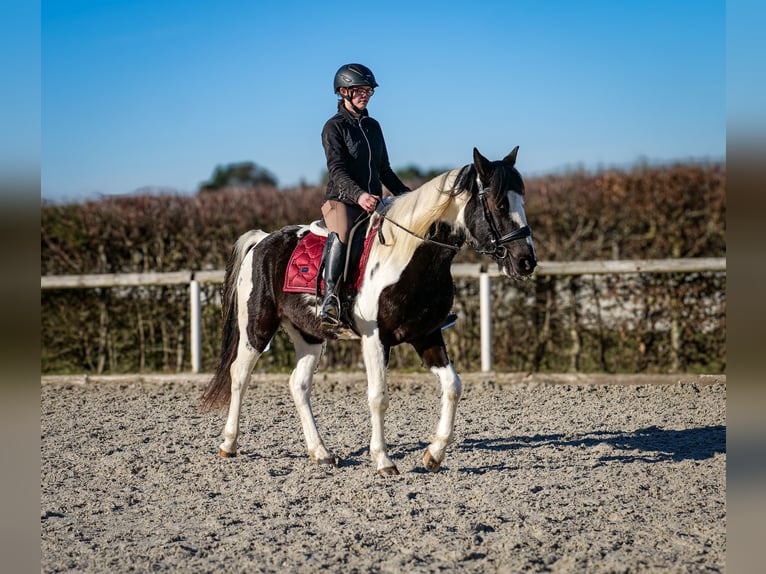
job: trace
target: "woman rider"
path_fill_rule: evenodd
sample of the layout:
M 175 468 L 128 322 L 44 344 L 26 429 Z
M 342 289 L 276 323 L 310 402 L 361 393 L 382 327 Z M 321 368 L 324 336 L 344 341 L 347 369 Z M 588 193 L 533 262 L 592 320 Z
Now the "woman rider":
M 337 283 L 343 271 L 346 247 L 349 232 L 356 220 L 365 212 L 373 212 L 382 195 L 382 183 L 395 196 L 410 190 L 391 169 L 387 151 L 380 124 L 368 114 L 367 105 L 378 84 L 371 70 L 360 64 L 352 63 L 340 67 L 334 77 L 334 91 L 340 98 L 338 102 L 338 112 L 326 122 L 322 131 L 322 141 L 326 156 L 328 172 L 328 182 L 321 211 L 329 233 L 323 256 L 325 296 L 319 313 L 323 327 L 332 328 L 340 324 L 340 303 L 336 293 Z

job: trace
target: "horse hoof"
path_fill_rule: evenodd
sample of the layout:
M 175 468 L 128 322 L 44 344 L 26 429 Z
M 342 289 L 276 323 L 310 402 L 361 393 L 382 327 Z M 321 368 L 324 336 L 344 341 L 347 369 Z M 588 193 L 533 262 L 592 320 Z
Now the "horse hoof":
M 237 456 L 237 452 L 229 453 L 219 448 L 219 456 L 222 458 L 233 458 Z
M 426 469 L 430 472 L 435 472 L 439 470 L 441 464 L 442 463 L 433 458 L 428 449 L 426 449 L 423 459 L 424 464 Z
M 398 470 L 395 466 L 391 466 L 393 467 L 389 467 L 383 468 L 378 470 L 378 473 L 382 476 L 397 476 L 400 474 Z
M 331 456 L 326 458 L 316 459 L 316 463 L 321 466 L 329 466 L 338 467 L 338 460 L 335 456 Z

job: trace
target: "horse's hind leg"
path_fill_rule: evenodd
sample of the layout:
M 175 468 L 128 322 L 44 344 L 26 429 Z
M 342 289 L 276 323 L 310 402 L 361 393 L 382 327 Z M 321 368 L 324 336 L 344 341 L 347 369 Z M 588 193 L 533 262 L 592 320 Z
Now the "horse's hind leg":
M 440 332 L 437 332 L 437 337 L 433 340 L 431 345 L 416 346 L 416 349 L 421 356 L 425 365 L 439 378 L 441 385 L 441 413 L 434 438 L 425 451 L 423 459 L 426 469 L 432 472 L 438 471 L 445 456 L 446 449 L 453 439 L 454 422 L 458 402 L 462 393 L 462 385 L 459 377 L 448 357 Z
M 292 324 L 284 322 L 283 326 L 293 342 L 296 353 L 296 366 L 290 377 L 290 389 L 297 409 L 308 451 L 311 460 L 319 464 L 337 465 L 337 459 L 325 446 L 318 432 L 310 401 L 314 373 L 320 360 L 323 343 L 308 343 L 302 335 Z
M 231 380 L 231 395 L 228 413 L 223 433 L 224 440 L 219 447 L 219 455 L 224 458 L 236 456 L 240 415 L 242 403 L 254 367 L 261 354 L 257 351 L 247 342 L 246 337 L 241 337 L 238 346 L 236 357 L 230 368 Z
M 237 319 L 239 332 L 239 339 L 235 358 L 230 367 L 231 387 L 231 395 L 229 409 L 224 431 L 224 440 L 219 447 L 219 454 L 223 457 L 236 456 L 237 442 L 242 402 L 250 381 L 251 375 L 255 365 L 279 327 L 279 321 L 273 306 L 262 297 L 257 319 L 252 318 L 249 311 L 240 313 Z M 247 304 L 248 300 L 252 295 L 252 290 L 243 288 L 238 293 L 238 306 L 241 311 L 248 309 Z

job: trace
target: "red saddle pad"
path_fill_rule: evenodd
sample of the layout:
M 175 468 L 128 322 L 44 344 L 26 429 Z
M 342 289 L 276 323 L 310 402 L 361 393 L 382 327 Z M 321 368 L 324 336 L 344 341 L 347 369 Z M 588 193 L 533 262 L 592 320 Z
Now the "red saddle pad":
M 322 237 L 310 232 L 300 239 L 293 252 L 288 263 L 283 286 L 283 291 L 315 294 L 317 275 L 327 237 Z M 378 225 L 375 225 L 370 231 L 365 239 L 364 247 L 359 264 L 350 274 L 349 285 L 353 286 L 354 294 L 360 289 L 373 241 L 376 235 Z M 320 279 L 320 294 L 324 295 L 324 281 Z
M 316 282 L 318 270 L 321 263 L 322 254 L 327 237 L 322 237 L 310 232 L 300 239 L 294 250 L 288 263 L 283 287 L 283 291 L 290 292 L 316 293 Z M 320 286 L 321 293 L 325 292 L 323 279 Z

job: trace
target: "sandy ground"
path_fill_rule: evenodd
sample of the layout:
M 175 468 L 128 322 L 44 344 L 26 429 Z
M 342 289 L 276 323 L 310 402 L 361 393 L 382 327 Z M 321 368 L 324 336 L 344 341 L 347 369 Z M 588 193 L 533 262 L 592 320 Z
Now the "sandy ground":
M 437 421 L 439 389 L 435 376 L 393 375 L 386 433 L 392 457 L 402 474 L 397 477 L 377 477 L 368 455 L 369 421 L 363 375 L 317 374 L 313 406 L 327 445 L 342 459 L 337 469 L 310 464 L 284 376 L 257 376 L 245 402 L 239 458 L 223 460 L 215 456 L 224 421 L 224 412 L 203 413 L 196 408 L 205 377 L 190 377 L 163 382 L 129 377 L 103 382 L 78 378 L 47 378 L 41 386 L 41 572 L 219 571 L 232 572 L 438 572 L 723 572 L 726 565 L 726 378 L 694 378 L 672 384 L 667 377 L 558 377 L 482 374 L 464 375 L 464 395 L 457 412 L 456 437 L 438 474 L 423 471 L 420 458 Z

